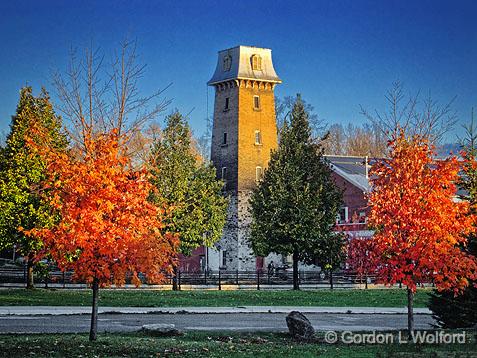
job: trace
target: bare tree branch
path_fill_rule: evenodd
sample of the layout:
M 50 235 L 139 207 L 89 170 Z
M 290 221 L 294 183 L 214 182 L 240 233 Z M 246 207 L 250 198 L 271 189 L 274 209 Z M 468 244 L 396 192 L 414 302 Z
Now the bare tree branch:
M 314 138 L 320 138 L 325 135 L 327 127 L 327 121 L 321 118 L 314 112 L 315 108 L 309 103 L 302 99 L 305 107 L 312 132 Z M 277 123 L 277 131 L 279 132 L 282 127 L 285 120 L 291 111 L 296 100 L 296 97 L 290 96 L 285 96 L 284 98 L 275 98 L 275 108 Z
M 361 113 L 389 139 L 395 137 L 398 131 L 402 129 L 409 135 L 418 135 L 429 140 L 431 144 L 438 145 L 446 133 L 453 129 L 457 121 L 456 112 L 452 110 L 452 105 L 455 99 L 455 97 L 445 105 L 441 105 L 436 101 L 433 100 L 430 94 L 420 103 L 420 94 L 405 96 L 403 93 L 403 85 L 399 82 L 395 82 L 392 87 L 385 95 L 389 108 L 387 111 L 381 112 L 375 110 L 373 114 L 361 106 Z
M 377 157 L 381 157 L 385 155 L 387 146 L 387 140 L 382 131 L 374 125 L 366 123 L 361 126 L 357 126 L 351 123 L 347 124 L 349 125 L 335 124 L 331 125 L 328 131 L 328 136 L 322 142 L 326 154 L 335 155 L 366 156 Z
M 469 123 L 462 125 L 465 131 L 464 138 L 458 138 L 459 145 L 467 151 L 470 155 L 475 156 L 477 155 L 477 123 L 475 123 L 474 112 L 474 107 L 471 110 L 471 119 Z
M 94 49 L 92 44 L 85 50 L 83 58 L 78 58 L 75 50 L 70 50 L 70 58 L 67 70 L 63 73 L 57 71 L 53 76 L 53 84 L 60 100 L 59 108 L 62 113 L 71 123 L 69 130 L 71 138 L 79 145 L 84 146 L 85 135 L 94 135 L 115 128 L 127 138 L 133 138 L 146 124 L 154 119 L 170 104 L 171 100 L 162 97 L 171 84 L 148 95 L 142 95 L 139 88 L 141 79 L 145 76 L 146 65 L 139 63 L 136 41 L 125 40 L 121 43 L 118 53 L 114 54 L 110 64 L 105 64 L 105 56 L 99 48 Z

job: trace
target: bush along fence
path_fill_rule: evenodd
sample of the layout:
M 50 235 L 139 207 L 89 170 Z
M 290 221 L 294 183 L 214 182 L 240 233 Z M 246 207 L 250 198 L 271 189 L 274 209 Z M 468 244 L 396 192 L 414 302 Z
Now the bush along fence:
M 293 274 L 290 270 L 269 272 L 263 270 L 251 271 L 205 270 L 203 271 L 178 271 L 176 279 L 179 289 L 191 286 L 222 289 L 227 286 L 234 286 L 251 289 L 291 287 L 293 283 Z M 331 276 L 328 272 L 310 271 L 299 271 L 299 285 L 312 286 L 319 288 L 349 288 L 362 287 L 367 288 L 368 284 L 375 283 L 375 278 L 371 276 L 359 276 L 354 273 L 345 271 L 335 271 Z M 53 265 L 43 265 L 35 269 L 34 278 L 37 287 L 48 287 L 63 288 L 74 287 L 85 283 L 73 280 L 73 271 L 63 272 Z M 8 286 L 21 287 L 26 286 L 27 277 L 26 265 L 20 266 L 0 267 L 0 286 Z M 130 287 L 132 277 L 126 277 L 126 287 Z M 172 284 L 173 277 L 169 276 L 168 281 L 162 284 Z M 145 287 L 149 286 L 144 277 L 140 277 Z

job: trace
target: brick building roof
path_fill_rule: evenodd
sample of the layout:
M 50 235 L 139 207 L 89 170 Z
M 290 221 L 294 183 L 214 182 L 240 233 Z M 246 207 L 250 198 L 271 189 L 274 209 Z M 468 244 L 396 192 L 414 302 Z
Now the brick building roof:
M 330 162 L 332 170 L 339 175 L 355 186 L 359 188 L 364 192 L 369 192 L 371 188 L 368 177 L 368 173 L 370 168 L 370 164 L 367 157 L 353 156 L 339 156 L 325 155 L 325 158 Z

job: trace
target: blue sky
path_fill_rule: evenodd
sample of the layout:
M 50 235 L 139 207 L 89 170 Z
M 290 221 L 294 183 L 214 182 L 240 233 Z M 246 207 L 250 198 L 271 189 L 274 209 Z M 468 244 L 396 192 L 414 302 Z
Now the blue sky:
M 191 125 L 196 133 L 202 133 L 207 113 L 207 90 L 209 94 L 209 116 L 213 107 L 213 88 L 207 89 L 206 83 L 215 69 L 217 51 L 241 44 L 272 48 L 276 71 L 284 82 L 276 90 L 277 97 L 299 93 L 314 106 L 317 114 L 331 123 L 364 122 L 359 110 L 360 104 L 369 109 L 385 110 L 384 94 L 397 79 L 404 84 L 406 92 L 430 92 L 433 98 L 443 103 L 457 96 L 454 106 L 462 123 L 469 121 L 471 107 L 477 107 L 477 1 L 471 1 L 261 1 L 133 1 L 45 1 L 0 1 L 0 131 L 7 131 L 11 116 L 15 112 L 19 90 L 25 84 L 33 85 L 36 94 L 42 84 L 52 93 L 51 74 L 55 69 L 65 70 L 70 47 L 84 48 L 92 41 L 109 55 L 126 36 L 137 39 L 141 61 L 147 64 L 147 75 L 139 85 L 144 95 L 173 82 L 165 96 L 174 100 L 170 108 L 177 108 L 184 113 L 191 112 Z M 447 140 L 455 140 L 453 134 Z

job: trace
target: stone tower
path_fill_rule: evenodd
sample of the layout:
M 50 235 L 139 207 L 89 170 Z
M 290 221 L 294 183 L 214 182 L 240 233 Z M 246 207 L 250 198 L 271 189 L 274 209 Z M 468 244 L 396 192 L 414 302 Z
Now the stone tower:
M 215 87 L 215 98 L 213 128 L 211 147 L 211 158 L 217 170 L 217 176 L 225 181 L 225 191 L 230 199 L 227 221 L 222 238 L 217 246 L 220 251 L 219 258 L 219 266 L 228 270 L 256 270 L 256 258 L 252 253 L 247 241 L 251 219 L 249 211 L 250 192 L 256 186 L 269 162 L 271 150 L 277 148 L 277 133 L 275 112 L 274 87 L 281 82 L 274 69 L 270 49 L 244 46 L 238 46 L 219 52 L 216 70 L 208 85 Z

